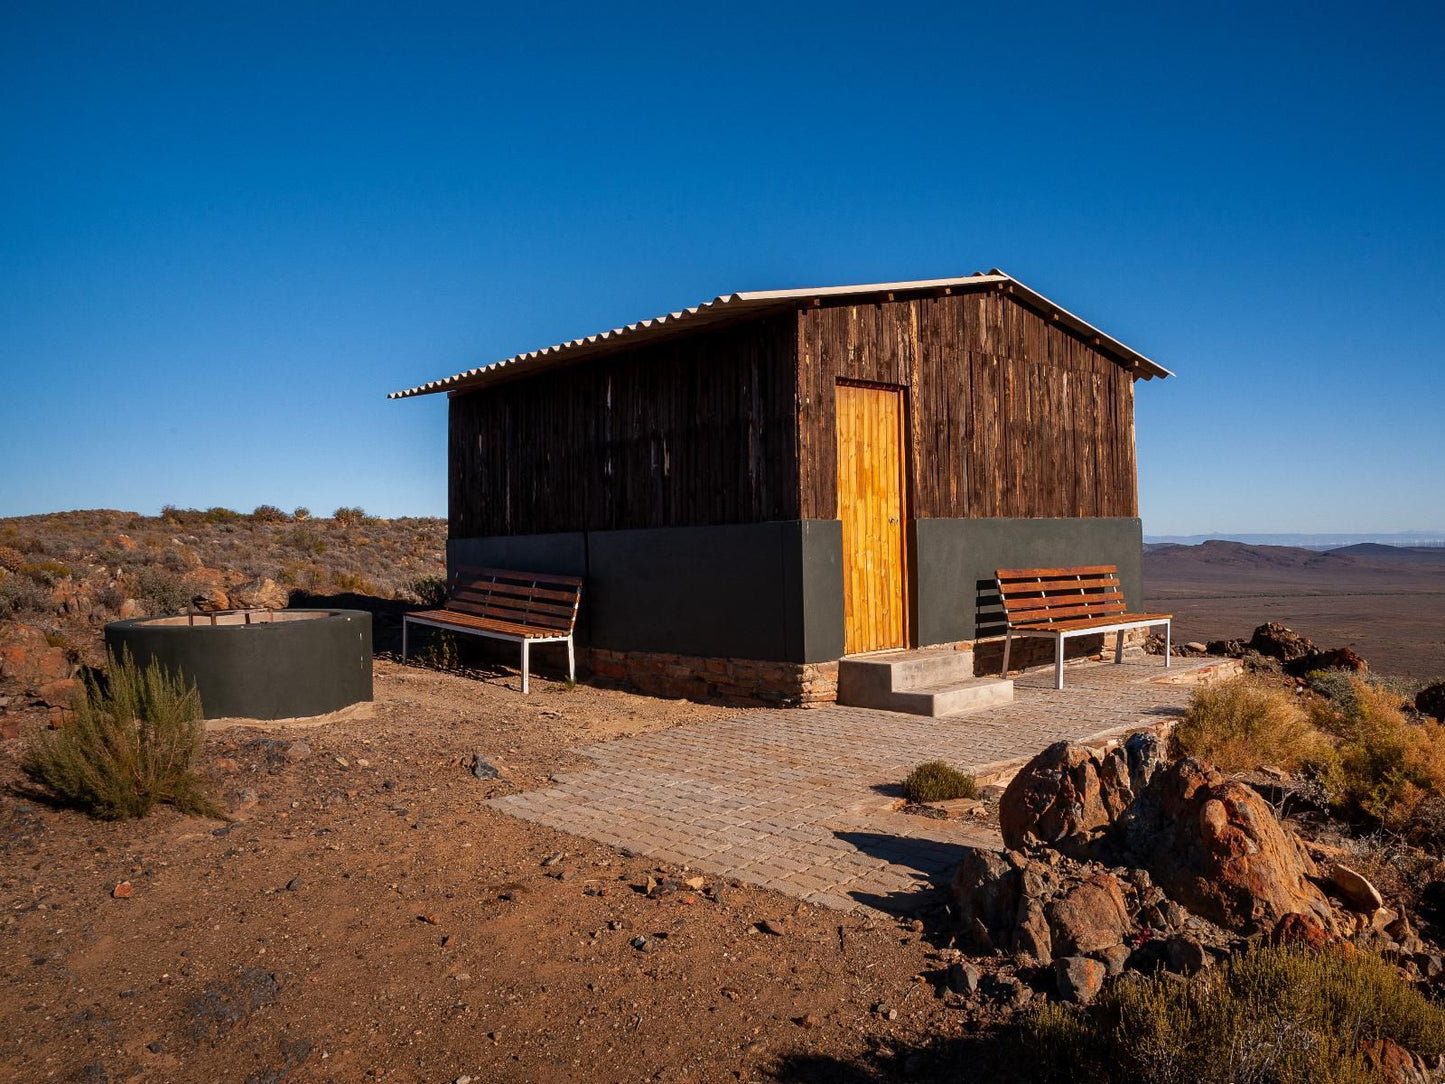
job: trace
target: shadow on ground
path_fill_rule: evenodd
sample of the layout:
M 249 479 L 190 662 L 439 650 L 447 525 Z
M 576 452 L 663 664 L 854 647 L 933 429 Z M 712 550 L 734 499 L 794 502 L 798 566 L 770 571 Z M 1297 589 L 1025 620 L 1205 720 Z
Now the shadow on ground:
M 1034 1079 L 1029 1069 L 1027 1055 L 1012 1029 L 936 1040 L 917 1046 L 876 1044 L 872 1051 L 853 1061 L 825 1055 L 802 1053 L 781 1056 L 770 1071 L 773 1079 L 789 1084 L 880 1084 L 893 1081 L 956 1083 L 962 1081 L 990 1084 Z
M 950 887 L 953 871 L 972 848 L 967 845 L 864 831 L 834 831 L 835 837 L 871 857 L 909 870 L 914 883 L 910 888 L 882 894 L 863 891 L 851 891 L 847 894 L 859 904 L 894 914 L 913 916 L 923 919 L 930 939 L 941 938 L 940 944 L 951 942 L 953 913 Z

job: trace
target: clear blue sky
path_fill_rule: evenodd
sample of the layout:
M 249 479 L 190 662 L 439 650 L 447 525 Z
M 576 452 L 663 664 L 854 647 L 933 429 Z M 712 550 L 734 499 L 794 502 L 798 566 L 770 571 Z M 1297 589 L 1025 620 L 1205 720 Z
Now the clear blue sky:
M 445 514 L 445 398 L 385 402 L 387 391 L 737 290 L 943 276 L 1000 266 L 1180 374 L 1137 387 L 1141 500 L 1146 532 L 1382 530 L 1445 527 L 1445 380 L 1439 321 L 1445 289 L 1445 17 L 1439 4 L 1183 5 L 705 5 L 163 4 L 7 3 L 0 21 L 0 515 L 85 507 L 362 505 L 381 514 Z

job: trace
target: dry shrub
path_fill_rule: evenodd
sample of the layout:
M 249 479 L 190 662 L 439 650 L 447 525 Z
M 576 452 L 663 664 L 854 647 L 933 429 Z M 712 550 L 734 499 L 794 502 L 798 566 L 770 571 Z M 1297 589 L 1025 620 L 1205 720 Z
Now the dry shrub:
M 1035 1075 L 1019 1079 L 1064 1080 L 1106 1080 L 1123 1084 L 1176 1081 L 1192 1084 L 1301 1084 L 1330 1081 L 1351 1084 L 1382 1079 L 1360 1055 L 1361 1042 L 1389 1039 L 1423 1056 L 1445 1052 L 1445 1008 L 1432 1004 L 1380 958 L 1363 953 L 1348 957 L 1293 948 L 1264 947 L 1234 956 L 1221 967 L 1183 984 L 1166 977 L 1112 984 L 1094 1005 L 1082 1012 L 1055 1003 L 1042 1008 L 1026 1024 L 1020 1055 L 1034 1063 Z
M 141 670 L 127 652 L 118 659 L 110 656 L 104 685 L 88 674 L 83 695 L 77 698 L 72 717 L 60 729 L 37 732 L 28 743 L 21 764 L 24 775 L 62 801 L 107 820 L 145 816 L 159 803 L 172 804 L 183 812 L 224 817 L 194 769 L 204 737 L 199 695 L 194 687 L 163 671 L 157 662 Z
M 10 546 L 0 545 L 0 568 L 16 573 L 25 563 L 24 555 L 18 550 Z
M 1384 827 L 1437 850 L 1445 846 L 1445 725 L 1426 718 L 1411 720 L 1400 710 L 1398 694 L 1355 678 L 1352 696 L 1313 703 L 1311 710 L 1313 725 L 1336 739 L 1333 755 L 1321 761 L 1320 774 L 1333 802 L 1351 811 L 1379 821 Z
M 1292 693 L 1248 675 L 1198 687 L 1193 691 L 1185 716 L 1171 734 L 1174 754 L 1194 757 L 1210 763 L 1226 773 L 1269 765 L 1293 771 L 1311 758 L 1325 743 Z
M 911 771 L 902 784 L 905 795 L 912 802 L 928 802 L 977 797 L 977 784 L 975 776 L 960 772 L 940 760 L 921 763 Z

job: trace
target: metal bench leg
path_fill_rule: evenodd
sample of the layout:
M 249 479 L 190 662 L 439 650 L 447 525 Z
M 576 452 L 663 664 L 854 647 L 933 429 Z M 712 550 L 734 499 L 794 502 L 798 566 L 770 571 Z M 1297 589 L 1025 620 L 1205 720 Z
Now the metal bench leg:
M 569 682 L 575 683 L 575 665 L 574 644 L 572 636 L 570 634 L 567 639 L 568 665 L 568 672 Z
M 1001 678 L 1006 678 L 1008 673 L 1011 647 L 1012 633 L 1010 629 L 1006 634 L 1006 639 L 1003 654 L 1003 658 Z
M 404 616 L 403 623 L 403 634 L 401 658 L 404 663 L 407 659 L 408 643 L 408 630 L 409 622 Z
M 1064 650 L 1065 638 L 1061 636 L 1056 636 L 1055 660 L 1056 680 L 1055 686 L 1056 690 L 1062 690 L 1064 686 Z
M 529 641 L 523 639 L 521 645 L 521 660 L 522 692 L 525 696 L 529 691 Z
M 1116 640 L 1115 663 L 1117 665 L 1122 664 L 1124 647 L 1124 630 L 1121 629 L 1116 631 Z
M 1171 626 L 1169 621 L 1164 623 L 1165 636 L 1164 651 L 1165 667 L 1169 668 L 1171 664 Z

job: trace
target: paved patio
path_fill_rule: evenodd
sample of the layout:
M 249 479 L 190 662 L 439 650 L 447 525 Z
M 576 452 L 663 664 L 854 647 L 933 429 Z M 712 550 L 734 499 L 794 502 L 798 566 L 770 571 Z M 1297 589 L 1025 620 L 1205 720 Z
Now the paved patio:
M 1052 668 L 1017 676 L 1014 703 L 941 719 L 839 706 L 810 710 L 781 710 L 628 738 L 579 749 L 598 767 L 555 777 L 555 787 L 493 799 L 489 804 L 507 813 L 702 872 L 766 886 L 821 906 L 906 911 L 918 902 L 920 889 L 947 877 L 968 846 L 1001 846 L 996 832 L 959 821 L 941 821 L 893 811 L 904 774 L 923 760 L 940 759 L 986 778 L 1019 763 L 1057 740 L 1098 741 L 1178 716 L 1188 699 L 1191 680 L 1218 666 L 1219 660 L 1178 659 L 1167 672 L 1155 656 L 1125 662 L 1070 665 L 1065 691 L 1052 689 Z

